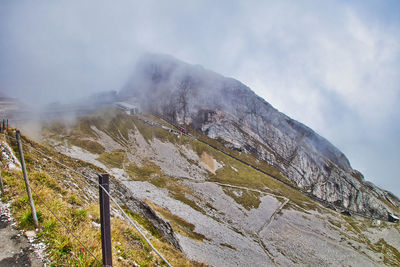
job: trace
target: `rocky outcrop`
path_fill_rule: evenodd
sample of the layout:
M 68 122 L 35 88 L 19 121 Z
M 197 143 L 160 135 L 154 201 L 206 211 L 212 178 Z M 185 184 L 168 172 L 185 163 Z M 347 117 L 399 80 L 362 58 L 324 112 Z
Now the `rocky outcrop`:
M 160 217 L 147 203 L 137 198 L 133 197 L 129 190 L 121 182 L 117 181 L 112 182 L 113 191 L 115 195 L 121 206 L 125 207 L 133 212 L 141 215 L 149 221 L 163 238 L 177 249 L 182 251 L 179 241 L 169 222 Z
M 363 214 L 385 218 L 392 205 L 396 207 L 400 206 L 400 200 L 390 193 L 364 181 L 362 174 L 352 168 L 346 156 L 328 141 L 306 126 L 290 118 L 277 110 L 264 100 L 258 96 L 249 88 L 238 81 L 204 69 L 200 66 L 189 65 L 166 55 L 145 55 L 139 62 L 129 82 L 121 91 L 119 97 L 125 99 L 134 95 L 142 105 L 142 109 L 162 114 L 179 123 L 189 124 L 205 133 L 211 138 L 223 140 L 230 148 L 253 154 L 258 158 L 265 161 L 276 168 L 295 184 L 321 199 Z
M 113 177 L 110 181 L 110 191 L 115 201 L 117 201 L 120 206 L 126 210 L 134 213 L 139 214 L 149 222 L 163 238 L 177 249 L 182 251 L 179 241 L 169 222 L 158 215 L 145 201 L 138 198 L 134 197 L 130 191 L 123 183 L 120 179 Z M 98 174 L 94 169 L 85 167 L 78 170 L 79 172 L 92 179 L 92 181 L 96 181 Z M 85 191 L 91 195 L 96 198 L 96 193 L 91 191 L 88 187 Z M 122 215 L 119 210 L 115 210 L 116 214 Z
M 12 151 L 12 150 L 9 145 L 5 142 L 0 140 L 0 167 L 11 170 L 21 170 L 21 165 L 19 161 L 16 157 Z

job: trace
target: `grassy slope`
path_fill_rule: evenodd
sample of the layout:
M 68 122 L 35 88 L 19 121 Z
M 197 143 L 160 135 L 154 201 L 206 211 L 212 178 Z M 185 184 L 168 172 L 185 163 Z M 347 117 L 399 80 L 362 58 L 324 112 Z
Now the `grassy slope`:
M 299 209 L 305 212 L 309 210 L 317 210 L 322 213 L 329 213 L 337 216 L 337 214 L 322 207 L 309 198 L 276 180 L 249 167 L 233 159 L 205 144 L 185 136 L 178 136 L 159 128 L 154 128 L 135 118 L 121 113 L 112 116 L 110 112 L 106 118 L 102 117 L 102 124 L 99 123 L 100 115 L 91 116 L 82 120 L 79 127 L 87 130 L 86 136 L 91 131 L 89 125 L 93 124 L 100 129 L 106 132 L 117 142 L 121 142 L 121 134 L 126 138 L 130 129 L 137 128 L 148 142 L 155 138 L 178 145 L 190 146 L 200 157 L 204 151 L 225 166 L 217 171 L 216 175 L 209 173 L 208 180 L 223 183 L 251 188 L 287 197 L 291 201 L 284 207 L 290 209 Z M 124 168 L 133 180 L 147 181 L 158 187 L 168 189 L 171 196 L 176 199 L 187 204 L 193 208 L 204 213 L 201 207 L 191 199 L 199 197 L 192 190 L 174 178 L 164 176 L 158 166 L 151 163 L 139 167 L 132 163 L 128 163 Z M 332 226 L 343 226 L 347 231 L 341 231 L 348 239 L 367 244 L 370 250 L 385 253 L 385 263 L 400 263 L 398 256 L 398 250 L 387 245 L 384 240 L 372 244 L 362 232 L 371 225 L 364 220 L 359 221 L 341 215 L 338 219 L 330 222 Z M 199 133 L 195 133 L 198 137 L 210 143 L 214 146 L 258 167 L 286 181 L 289 181 L 273 167 L 256 159 L 254 156 L 226 148 L 222 144 Z M 173 215 L 167 210 L 163 210 L 153 204 L 153 208 L 157 210 L 163 217 L 171 221 L 174 230 L 184 235 L 200 241 L 205 238 L 193 232 L 192 226 L 188 225 L 183 219 Z M 247 209 L 256 208 L 259 204 L 259 195 L 247 192 L 238 197 L 232 190 L 224 190 L 226 194 L 230 196 L 238 203 Z M 116 167 L 122 167 L 116 163 L 122 161 L 121 151 L 115 151 L 108 154 L 101 154 L 99 159 L 106 163 L 109 158 L 108 165 Z M 113 125 L 121 127 L 121 133 L 112 126 L 108 120 L 113 121 Z M 345 232 L 353 233 L 354 229 L 355 235 L 349 235 Z M 131 149 L 127 145 L 125 149 Z
M 35 203 L 40 223 L 40 229 L 39 238 L 48 244 L 48 253 L 53 266 L 97 266 L 98 264 L 64 228 L 46 208 L 39 198 L 65 223 L 96 256 L 101 259 L 100 229 L 96 226 L 99 222 L 99 212 L 97 200 L 87 194 L 86 185 L 83 180 L 49 160 L 44 160 L 41 155 L 24 147 L 25 157 Z M 113 217 L 111 222 L 112 232 L 113 257 L 115 266 L 132 266 L 135 262 L 142 266 L 151 266 L 159 264 L 163 264 L 139 235 L 126 221 Z M 12 211 L 18 222 L 18 227 L 25 230 L 33 228 L 30 210 L 21 172 L 2 171 L 5 187 L 5 194 L 2 198 L 3 201 L 12 201 Z M 183 254 L 161 239 L 157 239 L 158 236 L 149 222 L 139 215 L 131 213 L 133 217 L 147 229 L 156 236 L 151 239 L 155 245 L 174 266 L 196 266 L 201 264 L 187 260 Z M 24 138 L 24 140 L 53 158 L 77 170 L 84 168 L 90 168 L 97 172 L 105 172 L 90 164 L 64 156 Z M 16 151 L 16 144 L 11 141 L 11 147 Z M 94 192 L 97 192 L 97 188 L 93 187 Z
M 178 145 L 183 145 L 191 147 L 200 157 L 204 151 L 212 156 L 216 160 L 225 164 L 225 166 L 217 171 L 215 175 L 210 173 L 208 179 L 211 181 L 252 188 L 288 197 L 297 205 L 303 208 L 311 208 L 315 209 L 319 207 L 314 201 L 274 179 L 249 167 L 203 143 L 186 136 L 178 136 L 163 129 L 150 126 L 137 118 L 116 110 L 111 109 L 101 111 L 91 116 L 82 117 L 76 124 L 70 126 L 69 135 L 67 133 L 66 127 L 56 124 L 47 126 L 44 133 L 51 137 L 55 135 L 59 132 L 64 134 L 65 138 L 69 143 L 72 139 L 75 144 L 85 149 L 80 143 L 85 143 L 76 141 L 79 137 L 83 140 L 89 137 L 96 139 L 98 135 L 89 127 L 92 125 L 105 132 L 128 151 L 132 148 L 128 141 L 128 132 L 136 128 L 140 133 L 148 142 L 155 138 Z M 258 160 L 252 155 L 229 149 L 224 146 L 216 140 L 211 139 L 197 131 L 195 135 L 202 140 L 206 141 L 216 147 L 258 167 L 263 170 L 276 176 L 283 180 L 288 181 L 278 170 L 264 162 Z M 107 166 L 121 168 L 125 161 L 125 153 L 119 149 L 108 153 L 99 153 L 99 160 Z M 235 200 L 242 204 L 246 207 L 250 207 L 248 203 L 249 198 L 236 198 Z M 154 167 L 150 164 L 146 164 L 141 171 L 148 172 L 154 171 Z M 133 174 L 128 165 L 127 172 Z M 151 115 L 150 119 L 156 120 Z M 134 179 L 138 180 L 138 174 Z M 231 167 L 239 171 L 234 171 Z

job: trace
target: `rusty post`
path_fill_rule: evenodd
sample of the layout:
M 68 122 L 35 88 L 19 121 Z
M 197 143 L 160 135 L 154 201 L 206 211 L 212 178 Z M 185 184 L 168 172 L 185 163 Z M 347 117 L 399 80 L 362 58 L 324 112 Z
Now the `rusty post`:
M 109 191 L 109 174 L 105 173 L 106 174 L 99 174 L 99 188 L 100 210 L 101 236 L 102 246 L 103 266 L 108 267 L 112 266 L 112 255 L 111 238 L 110 215 L 110 210 L 109 195 L 107 194 Z

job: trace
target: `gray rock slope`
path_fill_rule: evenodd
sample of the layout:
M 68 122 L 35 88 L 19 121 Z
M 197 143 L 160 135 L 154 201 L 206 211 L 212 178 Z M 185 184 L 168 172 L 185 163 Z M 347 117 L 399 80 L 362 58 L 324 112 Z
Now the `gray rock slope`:
M 125 100 L 131 97 L 135 97 L 135 101 L 140 103 L 143 110 L 160 113 L 176 122 L 190 125 L 212 138 L 223 141 L 228 147 L 251 154 L 273 166 L 299 187 L 304 189 L 321 199 L 366 215 L 386 218 L 392 206 L 399 207 L 400 203 L 399 199 L 388 191 L 380 189 L 371 183 L 365 181 L 361 173 L 353 169 L 345 155 L 328 141 L 306 126 L 280 112 L 242 83 L 234 79 L 225 77 L 196 65 L 189 65 L 170 56 L 146 54 L 139 61 L 128 83 L 120 92 L 119 97 Z

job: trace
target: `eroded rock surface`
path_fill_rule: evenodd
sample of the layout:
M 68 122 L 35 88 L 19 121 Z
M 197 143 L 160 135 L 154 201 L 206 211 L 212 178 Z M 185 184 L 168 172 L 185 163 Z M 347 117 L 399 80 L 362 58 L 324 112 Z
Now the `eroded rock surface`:
M 224 77 L 201 67 L 187 64 L 168 56 L 160 55 L 146 55 L 141 60 L 132 76 L 131 80 L 120 93 L 121 98 L 133 96 L 139 99 L 143 109 L 162 114 L 175 122 L 188 124 L 206 134 L 211 138 L 223 140 L 228 147 L 255 155 L 277 169 L 298 186 L 304 189 L 321 199 L 363 214 L 386 219 L 391 208 L 400 206 L 400 200 L 389 192 L 381 189 L 366 181 L 361 173 L 353 169 L 345 155 L 328 141 L 306 126 L 292 119 L 275 109 L 267 102 L 258 96 L 249 88 L 236 80 Z

